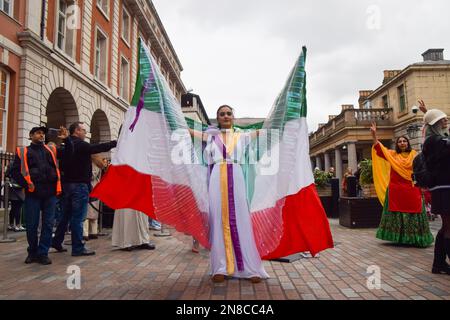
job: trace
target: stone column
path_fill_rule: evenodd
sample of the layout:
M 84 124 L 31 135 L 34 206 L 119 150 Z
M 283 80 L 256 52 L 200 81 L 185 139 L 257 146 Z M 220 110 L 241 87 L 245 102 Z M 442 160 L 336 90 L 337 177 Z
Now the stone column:
M 338 146 L 338 148 L 335 149 L 335 162 L 336 160 L 335 166 L 336 178 L 337 178 L 341 181 L 342 181 L 343 171 L 343 167 L 342 160 L 341 151 Z
M 321 171 L 322 169 L 322 165 L 320 155 L 316 156 L 316 167 L 320 169 Z
M 348 164 L 354 174 L 357 170 L 357 159 L 356 144 L 353 142 L 349 143 L 348 144 Z
M 326 152 L 325 151 L 324 157 L 324 161 L 325 169 L 324 167 L 325 172 L 328 172 L 331 166 L 330 158 L 330 154 Z

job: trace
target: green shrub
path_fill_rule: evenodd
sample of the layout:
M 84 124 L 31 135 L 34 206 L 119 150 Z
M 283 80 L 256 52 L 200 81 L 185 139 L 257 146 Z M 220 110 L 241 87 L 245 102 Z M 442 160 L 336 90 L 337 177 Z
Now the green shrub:
M 334 176 L 330 173 L 328 173 L 317 169 L 315 170 L 314 171 L 314 175 L 315 183 L 318 188 L 325 188 L 333 177 Z
M 359 181 L 361 186 L 373 184 L 373 177 L 372 164 L 372 160 L 368 159 L 366 159 L 360 162 L 361 172 L 360 177 L 360 181 Z

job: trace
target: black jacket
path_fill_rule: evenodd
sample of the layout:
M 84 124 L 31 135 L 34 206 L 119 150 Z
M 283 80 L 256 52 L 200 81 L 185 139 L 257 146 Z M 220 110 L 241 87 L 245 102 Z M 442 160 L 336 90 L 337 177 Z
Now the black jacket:
M 423 152 L 425 157 L 427 168 L 432 174 L 434 181 L 434 186 L 445 186 L 450 185 L 450 137 L 431 136 L 424 141 Z
M 11 169 L 11 178 L 26 190 L 26 194 L 41 198 L 44 198 L 56 195 L 57 171 L 51 154 L 44 146 L 44 144 L 37 144 L 31 143 L 28 149 L 28 166 L 31 179 L 35 187 L 35 192 L 29 193 L 27 183 L 21 172 L 21 161 L 18 155 L 16 153 Z M 57 158 L 60 159 L 64 156 L 72 152 L 71 145 L 57 148 Z
M 90 144 L 74 136 L 68 138 L 68 143 L 72 143 L 73 151 L 70 156 L 64 156 L 61 162 L 62 179 L 63 183 L 83 183 L 90 184 L 92 176 L 92 164 L 91 155 L 109 151 L 117 145 L 116 141 L 98 144 Z

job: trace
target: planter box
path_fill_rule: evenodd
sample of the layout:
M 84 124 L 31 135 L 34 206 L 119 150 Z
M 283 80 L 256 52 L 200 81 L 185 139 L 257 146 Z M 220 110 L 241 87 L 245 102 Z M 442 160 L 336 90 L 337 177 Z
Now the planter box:
M 355 198 L 341 197 L 339 204 L 339 212 L 340 210 L 339 221 L 340 225 L 349 228 L 377 228 L 380 222 L 382 214 L 382 207 L 378 199 L 379 198 Z
M 321 187 L 323 188 L 316 187 L 317 191 L 319 195 L 319 197 L 331 197 L 332 195 L 332 191 L 331 186 L 326 186 L 328 187 Z
M 362 192 L 362 196 L 365 198 L 377 198 L 377 195 L 375 187 L 372 183 L 371 185 L 365 185 L 361 186 Z

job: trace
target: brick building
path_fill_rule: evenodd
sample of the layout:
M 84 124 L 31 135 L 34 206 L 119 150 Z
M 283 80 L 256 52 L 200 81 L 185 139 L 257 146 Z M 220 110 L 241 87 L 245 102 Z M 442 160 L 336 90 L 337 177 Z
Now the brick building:
M 178 100 L 186 90 L 180 76 L 183 68 L 151 0 L 49 0 L 45 1 L 29 0 L 0 0 L 0 72 L 1 78 L 0 106 L 3 116 L 0 121 L 1 133 L 0 146 L 2 150 L 12 151 L 16 145 L 28 145 L 28 132 L 31 127 L 38 125 L 57 127 L 77 121 L 84 121 L 90 129 L 90 142 L 98 142 L 116 138 L 134 90 L 137 67 L 138 37 L 144 39 Z M 197 109 L 198 114 L 205 115 L 204 110 Z

